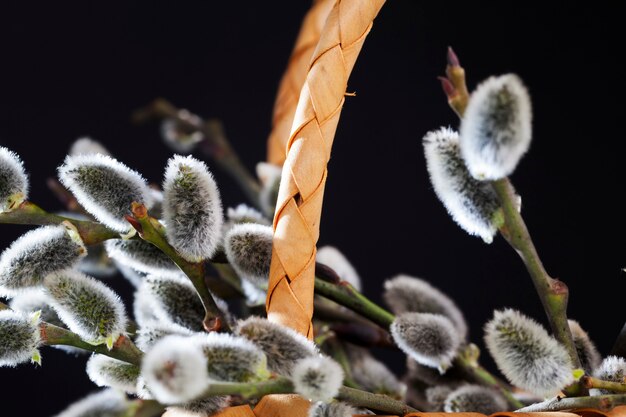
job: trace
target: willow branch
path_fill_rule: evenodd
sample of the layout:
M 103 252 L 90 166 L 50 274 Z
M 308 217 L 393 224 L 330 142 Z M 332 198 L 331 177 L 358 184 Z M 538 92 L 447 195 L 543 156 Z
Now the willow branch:
M 525 223 L 518 210 L 517 197 L 513 187 L 508 178 L 503 178 L 492 183 L 501 203 L 504 217 L 504 224 L 500 229 L 501 234 L 517 252 L 523 261 L 529 273 L 548 318 L 555 337 L 567 350 L 574 368 L 580 368 L 581 366 L 569 327 L 566 313 L 568 298 L 568 287 L 561 281 L 550 277 L 544 267 L 532 240 Z M 448 53 L 447 78 L 442 78 L 442 84 L 450 105 L 455 112 L 462 118 L 469 98 L 465 80 L 465 71 L 461 66 L 455 53 L 449 48 Z
M 567 286 L 561 281 L 550 277 L 543 266 L 526 226 L 517 208 L 516 197 L 513 187 L 507 177 L 493 182 L 493 186 L 502 204 L 505 223 L 500 229 L 501 233 L 521 257 L 531 277 L 540 299 L 546 312 L 555 337 L 567 350 L 575 368 L 580 368 L 581 366 L 568 323 L 566 312 L 569 292 Z
M 561 411 L 588 408 L 597 409 L 603 411 L 608 411 L 617 406 L 626 404 L 626 394 L 620 394 L 616 395 L 607 395 L 593 396 L 560 398 L 559 397 L 518 409 L 517 412 L 538 412 Z
M 590 388 L 601 389 L 616 392 L 622 393 L 626 393 L 626 383 L 615 382 L 602 380 L 591 376 L 586 375 L 581 378 L 581 382 L 586 388 Z
M 209 387 L 203 393 L 200 398 L 204 398 L 214 396 L 219 396 L 234 395 L 239 397 L 245 401 L 262 397 L 266 395 L 275 394 L 281 394 L 294 393 L 294 388 L 290 378 L 279 377 L 262 382 L 244 383 L 226 382 L 222 383 L 211 383 Z
M 136 110 L 132 116 L 132 120 L 137 123 L 142 123 L 151 119 L 162 119 L 166 118 L 175 120 L 179 125 L 188 130 L 201 132 L 205 137 L 199 145 L 204 153 L 215 161 L 216 165 L 233 177 L 252 203 L 258 206 L 258 198 L 260 190 L 259 183 L 243 164 L 225 136 L 222 124 L 217 120 L 213 119 L 205 121 L 196 116 L 192 117 L 182 115 L 180 110 L 165 99 L 160 98 L 143 108 Z
M 360 293 L 351 285 L 344 282 L 336 284 L 325 281 L 320 278 L 316 277 L 314 289 L 316 293 L 325 297 L 364 316 L 387 330 L 395 318 L 393 314 L 380 307 L 376 304 Z
M 315 277 L 315 292 L 320 295 L 324 296 L 342 305 L 371 320 L 385 329 L 389 328 L 395 319 L 394 315 L 376 304 L 360 293 L 349 284 L 345 283 L 335 284 Z M 513 408 L 518 408 L 523 405 L 511 394 L 508 388 L 485 369 L 479 365 L 476 358 L 472 358 L 466 354 L 461 353 L 454 359 L 454 366 L 458 368 L 465 373 L 467 377 L 480 384 L 493 387 L 499 390 L 505 397 Z
M 349 403 L 357 407 L 361 407 L 371 409 L 382 412 L 401 416 L 413 412 L 420 412 L 402 402 L 385 395 L 379 394 L 374 394 L 369 392 L 343 386 L 340 390 L 339 395 L 335 398 Z
M 42 340 L 45 345 L 62 345 L 71 346 L 96 353 L 104 355 L 135 365 L 140 366 L 143 354 L 133 343 L 127 336 L 120 336 L 110 351 L 105 345 L 93 345 L 84 341 L 77 335 L 70 331 L 43 321 L 40 325 L 40 329 Z
M 185 273 L 192 283 L 198 294 L 205 310 L 205 316 L 203 320 L 203 325 L 206 331 L 220 331 L 231 332 L 228 324 L 208 289 L 204 278 L 205 274 L 203 262 L 193 263 L 188 261 L 181 257 L 178 253 L 167 241 L 165 234 L 165 229 L 162 224 L 155 219 L 149 216 L 146 207 L 142 204 L 134 202 L 131 208 L 134 217 L 128 216 L 127 219 L 132 226 L 136 229 L 141 238 L 155 246 L 172 259 L 181 270 Z
M 60 224 L 65 221 L 69 222 L 76 227 L 81 238 L 86 245 L 91 245 L 101 243 L 109 239 L 119 238 L 120 234 L 97 222 L 85 220 L 77 220 L 49 213 L 33 203 L 25 201 L 12 211 L 0 213 L 0 224 L 40 225 L 55 225 Z

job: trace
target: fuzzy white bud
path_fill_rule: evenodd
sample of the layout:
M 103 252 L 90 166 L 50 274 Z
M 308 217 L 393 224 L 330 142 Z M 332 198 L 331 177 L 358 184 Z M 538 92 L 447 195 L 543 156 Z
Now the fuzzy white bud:
M 503 396 L 492 388 L 476 385 L 464 385 L 451 392 L 447 397 L 444 403 L 444 411 L 449 413 L 472 412 L 481 413 L 489 415 L 498 412 L 507 410 L 508 406 L 506 401 Z
M 51 299 L 47 296 L 42 288 L 33 288 L 21 292 L 12 299 L 10 303 L 11 310 L 27 314 L 31 313 L 40 312 L 40 320 L 59 327 L 65 327 L 64 323 L 61 321 L 56 312 L 50 305 Z
M 4 147 L 0 147 L 0 213 L 10 211 L 26 200 L 28 196 L 29 186 L 28 177 L 24 169 L 23 163 L 17 154 Z
M 271 375 L 267 369 L 267 360 L 262 350 L 250 341 L 242 337 L 223 333 L 212 332 L 207 335 L 203 334 L 196 336 L 194 339 L 202 349 L 205 356 L 208 362 L 208 370 L 209 376 L 212 380 L 216 380 L 230 382 L 251 382 L 266 379 Z
M 572 373 L 573 369 L 566 349 L 550 336 L 542 326 L 533 320 L 512 309 L 506 309 L 494 312 L 494 318 L 485 325 L 485 343 L 498 367 L 511 383 L 526 390 L 545 397 L 554 395 L 574 380 Z
M 107 389 L 90 395 L 72 404 L 66 409 L 54 417 L 119 417 L 131 406 L 127 400 L 125 395 L 120 391 L 113 389 Z
M 270 371 L 286 376 L 290 375 L 293 368 L 297 361 L 304 358 L 319 355 L 318 350 L 314 343 L 302 335 L 287 327 L 276 323 L 271 322 L 266 319 L 253 316 L 237 323 L 235 333 L 251 341 L 263 350 L 267 358 L 267 364 Z
M 38 349 L 40 345 L 41 341 L 39 326 L 39 313 L 26 314 L 9 310 L 0 310 L 0 367 L 13 367 L 19 364 L 29 361 L 40 363 L 41 361 Z
M 141 324 L 141 328 L 138 330 L 135 343 L 140 350 L 145 351 L 150 349 L 160 340 L 165 337 L 170 335 L 189 336 L 195 335 L 196 333 L 182 326 L 164 321 L 156 321 L 156 320 L 148 324 Z
M 140 371 L 139 367 L 104 355 L 95 354 L 87 361 L 86 370 L 88 375 L 92 382 L 101 387 L 110 387 L 122 390 L 131 394 L 136 392 L 137 382 Z
M 0 294 L 7 296 L 14 296 L 22 289 L 40 286 L 46 275 L 74 266 L 87 252 L 80 238 L 73 227 L 69 223 L 67 227 L 62 225 L 52 226 L 45 226 L 29 231 L 13 242 L 11 246 L 4 251 L 0 257 Z
M 123 216 L 131 214 L 131 202 L 143 203 L 148 209 L 152 206 L 153 198 L 145 179 L 137 172 L 116 160 L 103 154 L 87 154 L 85 155 L 67 156 L 63 164 L 58 169 L 58 175 L 62 184 L 69 189 L 83 207 L 99 221 L 114 230 L 121 232 L 127 232 L 132 228 Z
M 129 240 L 119 239 L 112 239 L 105 242 L 106 250 L 109 256 L 119 263 L 140 272 L 148 274 L 172 275 L 179 276 L 181 272 L 177 265 L 164 253 L 154 245 L 142 239 L 133 239 Z
M 387 395 L 397 399 L 403 399 L 407 390 L 407 386 L 398 380 L 396 376 L 389 370 L 385 364 L 374 357 L 366 349 L 354 346 L 350 346 L 347 350 L 348 355 L 351 365 L 352 378 L 365 390 L 374 393 Z
M 112 259 L 107 254 L 103 244 L 90 245 L 86 256 L 80 260 L 76 267 L 78 270 L 86 274 L 99 278 L 107 278 L 111 277 L 117 273 L 117 269 Z
M 269 226 L 271 225 L 271 221 L 267 219 L 264 215 L 254 208 L 242 203 L 234 208 L 229 207 L 226 214 L 228 221 L 231 226 L 235 224 L 250 223 L 254 223 Z
M 259 197 L 259 202 L 264 213 L 269 216 L 273 216 L 275 210 L 278 194 L 282 172 L 282 167 L 264 162 L 259 162 L 256 167 L 257 175 L 261 181 L 262 185 Z
M 426 388 L 424 391 L 425 398 L 429 406 L 427 411 L 434 412 L 444 412 L 444 405 L 445 401 L 448 396 L 454 389 L 454 387 L 449 385 L 437 385 Z
M 161 135 L 164 141 L 173 151 L 185 154 L 191 153 L 200 141 L 204 140 L 204 135 L 201 131 L 194 129 L 190 129 L 188 126 L 181 123 L 176 119 L 167 118 L 161 122 Z M 183 118 L 190 123 L 198 126 L 202 124 L 202 120 L 197 116 L 192 114 L 186 110 L 182 109 L 179 112 L 179 117 Z
M 230 396 L 213 396 L 204 399 L 196 400 L 180 405 L 167 407 L 168 413 L 172 417 L 209 417 L 217 415 L 217 413 L 230 405 Z
M 445 294 L 424 280 L 406 275 L 399 275 L 384 282 L 384 289 L 383 298 L 388 306 L 394 314 L 401 314 L 407 312 L 414 312 L 440 314 L 450 319 L 456 328 L 461 339 L 465 339 L 468 330 L 466 322 L 462 313 L 454 301 Z
M 158 401 L 167 404 L 180 404 L 196 399 L 208 387 L 210 382 L 207 370 L 207 361 L 203 354 L 202 349 L 195 343 L 190 342 L 189 338 L 178 336 L 167 336 L 156 343 L 146 354 L 142 362 L 141 375 L 144 379 L 148 389 Z
M 442 373 L 450 367 L 453 360 L 456 356 L 461 340 L 456 329 L 450 320 L 442 315 L 426 313 L 405 313 L 398 315 L 390 327 L 391 334 L 398 347 L 415 360 L 423 365 L 439 369 Z
M 292 375 L 292 381 L 296 392 L 305 398 L 315 402 L 320 401 L 327 402 L 334 398 L 338 393 L 340 388 L 343 384 L 344 374 L 343 370 L 338 363 L 326 356 L 314 356 L 299 360 L 293 368 Z
M 586 332 L 582 328 L 578 322 L 573 320 L 568 320 L 568 324 L 571 332 L 573 340 L 582 368 L 586 373 L 591 374 L 593 370 L 600 366 L 602 359 L 594 343 Z
M 266 287 L 268 279 L 272 253 L 272 246 L 273 232 L 271 227 L 252 223 L 234 225 L 227 233 L 224 240 L 224 247 L 226 255 L 231 265 L 240 277 L 250 280 L 256 285 L 262 287 Z
M 607 356 L 593 372 L 593 376 L 599 379 L 606 381 L 624 383 L 626 376 L 626 361 L 624 358 L 616 356 Z M 599 395 L 613 394 L 614 392 L 602 389 L 590 389 L 590 395 L 594 396 Z
M 496 180 L 510 175 L 514 170 L 522 156 L 527 152 L 531 141 L 532 133 L 532 115 L 530 98 L 526 88 L 518 76 L 510 74 L 497 77 L 491 77 L 481 83 L 471 95 L 464 114 L 460 129 L 461 136 L 460 143 L 462 155 L 473 177 L 482 180 Z
M 212 175 L 204 163 L 190 156 L 186 157 L 176 155 L 168 161 L 163 186 L 164 199 L 163 204 L 163 218 L 167 225 L 166 233 L 168 241 L 179 253 L 182 257 L 191 262 L 197 262 L 211 257 L 220 243 L 223 220 L 222 207 L 219 191 Z
M 76 271 L 67 270 L 47 276 L 43 282 L 47 293 L 51 298 L 51 304 L 68 328 L 89 343 L 100 344 L 106 343 L 108 350 L 112 348 L 114 343 L 121 335 L 125 333 L 127 320 L 124 306 L 118 295 L 103 283 Z
M 354 267 L 344 255 L 336 248 L 332 246 L 325 246 L 318 249 L 316 255 L 316 261 L 325 265 L 333 269 L 342 280 L 347 282 L 353 286 L 357 291 L 361 291 L 361 280 L 359 275 Z
M 173 323 L 195 331 L 203 331 L 202 323 L 205 312 L 201 301 L 191 282 L 185 277 L 174 277 L 155 275 L 149 275 L 143 281 L 137 294 L 140 297 L 145 297 L 147 305 L 151 307 L 152 313 L 159 321 Z
M 460 154 L 458 134 L 452 130 L 447 128 L 427 133 L 423 139 L 423 143 L 428 172 L 435 192 L 455 222 L 469 234 L 479 236 L 487 243 L 491 242 L 498 228 L 496 217 L 500 207 L 499 201 L 491 184 L 474 179 L 468 170 Z
M 307 417 L 351 417 L 359 412 L 354 408 L 348 404 L 343 402 L 334 402 L 328 403 L 319 401 L 311 405 L 309 409 Z
M 95 154 L 95 153 L 104 155 L 111 156 L 111 153 L 99 142 L 89 137 L 82 137 L 74 141 L 70 148 L 69 155 L 74 156 L 78 155 L 91 154 Z

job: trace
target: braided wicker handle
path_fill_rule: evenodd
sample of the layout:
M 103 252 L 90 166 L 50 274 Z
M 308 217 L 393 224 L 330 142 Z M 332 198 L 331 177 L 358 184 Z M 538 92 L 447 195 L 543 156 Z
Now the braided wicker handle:
M 335 0 L 316 0 L 305 16 L 293 50 L 278 89 L 273 111 L 272 130 L 268 138 L 267 147 L 267 159 L 270 163 L 281 166 L 284 162 L 286 154 L 286 146 L 289 139 L 292 125 L 301 90 L 307 75 L 312 55 L 318 43 L 321 33 L 330 11 L 335 3 Z
M 270 320 L 286 325 L 311 338 L 313 334 L 312 325 L 315 255 L 328 161 L 347 86 L 347 82 L 363 43 L 384 0 L 339 0 L 330 12 L 311 62 L 299 99 L 287 147 L 287 154 L 280 185 L 274 222 L 273 251 L 266 307 Z

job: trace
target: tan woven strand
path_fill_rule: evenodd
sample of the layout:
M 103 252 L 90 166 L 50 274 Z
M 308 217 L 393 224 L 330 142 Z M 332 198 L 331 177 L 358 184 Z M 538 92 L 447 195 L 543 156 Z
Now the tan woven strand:
M 312 59 L 300 96 L 287 146 L 287 155 L 282 174 L 274 220 L 273 250 L 266 306 L 269 320 L 288 326 L 309 337 L 313 336 L 311 321 L 313 310 L 314 267 L 324 189 L 327 173 L 326 169 L 350 74 L 373 21 L 385 0 L 339 0 L 330 12 Z
M 304 17 L 297 39 L 286 69 L 280 82 L 273 110 L 272 130 L 269 136 L 267 146 L 267 159 L 270 163 L 281 166 L 284 162 L 286 154 L 286 145 L 288 141 L 296 108 L 302 87 L 308 71 L 312 55 L 318 43 L 322 29 L 335 0 L 314 0 L 313 5 Z

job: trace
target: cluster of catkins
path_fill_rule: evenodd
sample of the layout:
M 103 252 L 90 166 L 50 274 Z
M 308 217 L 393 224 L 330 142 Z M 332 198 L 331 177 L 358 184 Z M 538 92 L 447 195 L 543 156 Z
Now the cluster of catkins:
M 113 349 L 120 338 L 131 338 L 143 354 L 141 363 L 127 363 L 99 353 L 89 357 L 86 369 L 93 383 L 106 389 L 70 406 L 58 417 L 122 416 L 129 407 L 128 395 L 153 400 L 198 416 L 209 416 L 237 401 L 236 397 L 212 394 L 211 388 L 221 383 L 261 383 L 277 376 L 288 378 L 295 392 L 314 402 L 308 417 L 347 417 L 359 411 L 335 399 L 344 384 L 400 399 L 425 410 L 495 412 L 513 408 L 499 390 L 472 382 L 457 363 L 462 352 L 469 350 L 468 327 L 460 310 L 450 298 L 424 280 L 401 274 L 385 282 L 383 298 L 395 317 L 388 329 L 396 346 L 408 356 L 407 374 L 402 381 L 365 349 L 337 337 L 319 347 L 294 331 L 260 317 L 242 313 L 263 304 L 271 260 L 272 230 L 267 215 L 272 214 L 281 169 L 263 163 L 257 168 L 264 185 L 260 200 L 263 213 L 243 205 L 223 212 L 218 188 L 205 163 L 190 156 L 174 156 L 168 161 L 161 190 L 149 187 L 144 177 L 108 155 L 107 150 L 93 140 L 79 139 L 58 171 L 59 181 L 71 192 L 90 217 L 119 234 L 119 238 L 86 248 L 70 213 L 61 224 L 40 227 L 19 237 L 0 257 L 0 296 L 10 299 L 10 309 L 0 311 L 0 366 L 13 366 L 31 360 L 41 363 L 39 348 L 47 343 L 41 321 L 70 330 L 88 343 Z M 509 175 L 529 146 L 531 135 L 530 99 L 518 77 L 509 75 L 486 80 L 471 96 L 458 134 L 447 127 L 425 135 L 425 154 L 434 189 L 452 216 L 465 230 L 490 242 L 501 223 L 500 204 L 489 182 Z M 567 352 L 541 325 L 515 310 L 499 310 L 485 327 L 485 344 L 508 382 L 538 398 L 552 396 L 574 381 L 576 375 Z M 204 307 L 191 282 L 171 259 L 152 244 L 136 236 L 128 220 L 133 202 L 143 204 L 164 228 L 167 241 L 187 263 L 207 262 L 222 252 L 239 279 L 248 307 L 235 314 L 227 302 L 214 297 L 233 332 L 203 332 Z M 9 150 L 0 147 L 0 211 L 16 211 L 28 196 L 28 179 L 20 159 Z M 593 343 L 576 322 L 569 322 L 585 372 L 610 381 L 621 381 L 626 373 L 626 360 L 611 356 L 602 361 Z M 334 247 L 319 248 L 317 261 L 328 266 L 356 290 L 360 290 L 360 277 L 345 257 Z M 117 270 L 136 287 L 133 309 L 136 331 L 130 332 L 128 315 L 119 297 L 100 280 Z M 202 138 L 175 135 L 170 120 L 164 124 L 165 138 L 185 150 Z M 325 298 L 319 305 L 333 311 L 347 312 Z

